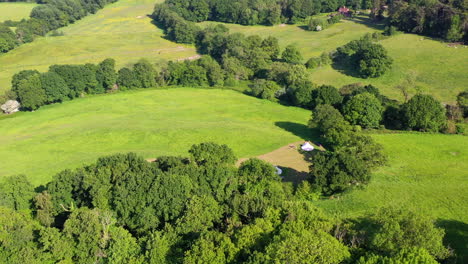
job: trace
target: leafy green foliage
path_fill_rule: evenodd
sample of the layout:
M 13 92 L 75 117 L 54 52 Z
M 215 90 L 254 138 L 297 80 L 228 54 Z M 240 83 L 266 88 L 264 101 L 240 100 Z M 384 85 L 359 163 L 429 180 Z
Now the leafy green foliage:
M 48 103 L 61 102 L 65 101 L 69 99 L 70 91 L 68 86 L 61 76 L 54 72 L 48 72 L 40 75 L 41 83 L 46 95 Z
M 281 87 L 274 82 L 272 81 L 261 79 L 259 79 L 254 81 L 254 82 L 250 87 L 252 95 L 260 98 L 265 99 L 272 101 L 276 101 L 279 96 L 280 96 L 282 91 Z
M 445 110 L 440 103 L 431 96 L 427 95 L 418 94 L 413 97 L 406 103 L 402 105 L 402 110 L 406 127 L 410 129 L 425 131 L 429 131 L 436 132 L 441 130 L 446 124 Z
M 320 86 L 316 89 L 312 91 L 312 108 L 314 108 L 319 105 L 326 104 L 332 105 L 335 106 L 339 106 L 341 103 L 343 99 L 339 92 L 335 87 L 327 85 L 324 85 Z
M 398 254 L 400 250 L 407 249 L 413 247 L 418 247 L 424 249 L 433 256 L 439 259 L 443 259 L 449 256 L 449 251 L 444 246 L 442 241 L 444 234 L 443 230 L 435 226 L 433 221 L 428 217 L 420 213 L 408 211 L 403 211 L 396 209 L 384 208 L 369 218 L 371 222 L 377 230 L 373 232 L 370 241 L 370 246 L 379 251 L 389 254 Z
M 458 106 L 462 109 L 463 109 L 464 115 L 464 117 L 468 117 L 468 90 L 466 91 L 464 91 L 458 94 L 457 99 Z
M 146 88 L 155 87 L 157 86 L 156 79 L 156 72 L 151 64 L 148 60 L 142 59 L 135 64 L 133 68 L 133 72 L 135 76 L 133 80 L 132 81 L 138 82 L 138 83 L 137 87 L 142 88 Z
M 34 196 L 34 188 L 24 175 L 18 176 L 13 176 L 2 178 L 2 181 L 0 183 L 0 206 L 8 208 L 19 211 L 20 210 L 25 210 L 29 209 L 31 205 L 31 201 Z
M 4 25 L 0 25 L 0 53 L 4 53 L 7 52 L 15 47 L 17 43 L 15 36 L 15 35 L 12 30 L 8 27 Z
M 103 61 L 98 65 L 96 73 L 96 78 L 99 87 L 103 87 L 106 90 L 112 90 L 117 80 L 117 74 L 115 70 L 115 60 L 113 59 L 108 58 Z
M 285 62 L 289 63 L 298 64 L 303 60 L 303 58 L 300 52 L 295 45 L 291 44 L 285 48 L 285 49 L 282 54 L 282 58 Z
M 351 67 L 356 68 L 360 77 L 365 78 L 374 78 L 382 75 L 391 67 L 393 60 L 388 55 L 386 50 L 382 45 L 375 43 L 374 44 L 368 36 L 361 39 L 352 41 L 345 45 L 337 49 L 337 55 L 334 60 L 349 63 Z
M 382 118 L 383 108 L 380 101 L 373 95 L 369 93 L 363 93 L 357 95 L 353 97 L 344 105 L 343 110 L 344 117 L 353 125 L 359 125 L 365 128 L 377 128 Z
M 228 146 L 224 145 L 220 145 L 210 142 L 202 143 L 197 145 L 193 145 L 189 151 L 190 154 L 194 162 L 199 165 L 203 165 L 209 163 L 220 164 L 233 165 L 237 159 L 232 150 Z
M 18 98 L 23 108 L 30 110 L 35 110 L 46 103 L 47 97 L 45 91 L 42 86 L 40 78 L 40 75 L 36 74 L 30 76 L 23 80 L 19 81 L 17 90 Z

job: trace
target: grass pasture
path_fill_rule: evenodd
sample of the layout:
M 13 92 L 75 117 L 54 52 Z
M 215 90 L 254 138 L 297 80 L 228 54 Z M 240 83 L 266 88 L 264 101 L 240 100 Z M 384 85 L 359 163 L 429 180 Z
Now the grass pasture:
M 310 115 L 309 111 L 293 107 L 287 107 L 265 100 L 258 99 L 229 90 L 176 88 L 168 89 L 137 91 L 90 97 L 44 107 L 35 112 L 24 112 L 0 119 L 0 176 L 26 174 L 34 184 L 44 184 L 56 173 L 67 168 L 73 168 L 93 162 L 100 156 L 122 152 L 135 152 L 147 158 L 152 158 L 162 155 L 186 155 L 192 144 L 209 141 L 226 144 L 232 148 L 238 157 L 249 157 L 266 153 L 293 142 L 298 142 L 302 138 L 292 133 L 288 125 L 293 123 L 297 127 L 305 128 Z
M 457 263 L 466 263 L 468 257 L 468 136 L 434 134 L 408 133 L 398 133 L 396 134 L 377 134 L 372 136 L 376 141 L 382 144 L 389 158 L 388 166 L 380 168 L 374 175 L 371 183 L 362 189 L 357 189 L 332 199 L 318 201 L 318 205 L 333 215 L 339 218 L 352 217 L 358 217 L 382 207 L 391 206 L 399 208 L 409 208 L 426 214 L 436 219 L 438 224 L 446 229 L 447 235 L 447 243 L 460 255 Z
M 398 86 L 407 83 L 408 78 L 413 83 L 409 90 L 411 95 L 421 92 L 430 94 L 444 102 L 455 102 L 457 94 L 467 88 L 468 80 L 468 46 L 449 47 L 446 43 L 412 34 L 400 34 L 379 42 L 387 49 L 390 56 L 394 61 L 392 68 L 382 76 L 377 78 L 363 79 L 346 75 L 341 71 L 329 66 L 313 70 L 312 75 L 313 81 L 320 84 L 329 84 L 340 87 L 346 84 L 355 83 L 373 84 L 380 89 L 382 93 L 395 99 L 403 101 L 404 98 Z
M 380 26 L 372 26 L 368 19 L 364 16 L 360 16 L 356 19 L 350 20 L 343 20 L 336 24 L 334 24 L 322 31 L 318 32 L 305 30 L 305 24 L 289 25 L 284 24 L 272 26 L 263 26 L 259 25 L 251 26 L 244 26 L 236 24 L 221 23 L 229 28 L 231 33 L 239 32 L 249 35 L 259 35 L 262 37 L 272 36 L 278 38 L 281 47 L 283 48 L 289 44 L 293 43 L 297 45 L 304 58 L 305 63 L 310 57 L 317 56 L 324 52 L 328 52 L 353 40 L 358 39 L 367 33 L 373 33 L 383 28 Z M 204 22 L 200 24 L 203 27 L 214 24 L 219 24 L 216 22 Z
M 31 12 L 31 10 L 38 5 L 34 3 L 14 2 L 3 2 L 1 3 L 0 4 L 0 22 L 2 22 L 8 20 L 18 21 L 24 18 L 28 18 Z
M 122 67 L 135 62 L 142 58 L 146 58 L 153 62 L 161 60 L 172 60 L 189 57 L 195 55 L 195 49 L 191 46 L 177 44 L 163 38 L 163 32 L 155 26 L 147 15 L 151 14 L 155 3 L 163 0 L 121 0 L 107 6 L 93 15 L 88 16 L 67 27 L 59 29 L 65 36 L 50 36 L 38 38 L 32 42 L 21 46 L 5 54 L 0 55 L 0 92 L 10 89 L 11 78 L 16 72 L 26 69 L 36 69 L 40 71 L 46 71 L 51 64 L 67 64 L 96 63 L 110 57 L 116 59 L 117 67 Z

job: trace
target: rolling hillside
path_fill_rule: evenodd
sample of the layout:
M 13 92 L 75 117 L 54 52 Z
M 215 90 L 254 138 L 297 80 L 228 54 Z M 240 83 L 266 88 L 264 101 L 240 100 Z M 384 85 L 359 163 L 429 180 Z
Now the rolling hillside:
M 31 10 L 38 4 L 32 3 L 27 3 L 17 2 L 9 3 L 3 2 L 1 3 L 0 4 L 0 22 L 2 22 L 8 20 L 18 21 L 24 18 L 28 18 L 31 12 Z
M 193 47 L 177 44 L 164 39 L 162 31 L 152 24 L 152 20 L 147 16 L 151 14 L 156 1 L 152 0 L 121 0 L 113 4 L 107 6 L 93 15 L 90 15 L 67 27 L 59 29 L 65 35 L 57 37 L 41 37 L 31 43 L 23 45 L 6 54 L 0 55 L 0 92 L 9 89 L 12 75 L 20 70 L 29 69 L 36 69 L 40 71 L 46 71 L 51 64 L 66 64 L 95 63 L 110 57 L 115 58 L 118 64 L 118 68 L 137 61 L 141 58 L 146 58 L 152 61 L 186 58 L 194 55 L 195 51 Z
M 94 162 L 98 157 L 112 153 L 127 152 L 135 152 L 149 158 L 165 155 L 185 155 L 192 144 L 209 141 L 226 144 L 232 148 L 238 157 L 254 156 L 268 152 L 292 142 L 302 139 L 286 129 L 291 126 L 307 134 L 306 124 L 310 115 L 309 111 L 293 107 L 286 107 L 269 101 L 257 99 L 231 90 L 178 89 L 136 91 L 85 98 L 61 104 L 46 106 L 35 112 L 26 112 L 6 118 L 0 119 L 0 176 L 26 174 L 34 184 L 47 183 L 55 173 L 67 168 L 74 168 L 87 163 Z

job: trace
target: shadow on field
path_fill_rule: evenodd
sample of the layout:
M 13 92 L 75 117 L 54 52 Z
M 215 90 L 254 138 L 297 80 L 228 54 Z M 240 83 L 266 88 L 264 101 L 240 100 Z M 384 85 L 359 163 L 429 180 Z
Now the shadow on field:
M 352 65 L 352 63 L 350 59 L 344 58 L 335 58 L 331 64 L 332 68 L 339 72 L 349 76 L 357 78 L 361 78 L 356 70 Z
M 346 20 L 347 20 L 360 24 L 367 26 L 367 27 L 379 30 L 385 30 L 386 20 L 384 19 L 376 22 L 374 21 L 366 15 L 359 15 L 350 18 L 346 18 Z
M 454 220 L 438 220 L 437 225 L 445 230 L 446 234 L 444 240 L 444 245 L 448 246 L 454 250 L 455 256 L 451 258 L 455 261 L 452 263 L 468 263 L 468 224 L 466 223 Z
M 275 122 L 275 125 L 299 137 L 304 140 L 311 140 L 314 138 L 318 138 L 318 132 L 315 130 L 311 129 L 305 125 L 297 123 L 285 121 L 278 121 L 280 122 Z

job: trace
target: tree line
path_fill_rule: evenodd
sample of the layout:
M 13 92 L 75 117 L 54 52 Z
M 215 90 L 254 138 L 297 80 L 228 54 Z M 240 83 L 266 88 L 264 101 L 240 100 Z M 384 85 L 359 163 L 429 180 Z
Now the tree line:
M 93 14 L 106 5 L 106 4 L 114 2 L 118 0 L 48 0 L 32 9 L 29 19 L 24 19 L 20 21 L 8 21 L 4 23 L 0 23 L 0 52 L 5 53 L 19 45 L 31 42 L 38 36 L 44 36 L 49 32 L 73 23 L 89 14 Z M 14 33 L 9 27 L 17 27 Z
M 318 0 L 256 0 L 252 1 L 242 0 L 220 0 L 216 1 L 200 0 L 167 0 L 163 3 L 157 5 L 156 9 L 166 8 L 174 12 L 184 19 L 191 22 L 214 21 L 247 25 L 255 25 L 259 24 L 266 25 L 273 25 L 281 23 L 296 23 L 316 14 L 336 11 L 341 6 L 345 5 L 355 9 L 364 8 L 370 8 L 373 3 L 369 0 L 328 0 L 324 1 Z
M 390 24 L 397 27 L 399 30 L 412 33 L 422 34 L 435 37 L 454 42 L 461 41 L 468 43 L 468 27 L 466 26 L 468 22 L 468 6 L 465 1 L 411 1 L 402 0 L 398 1 L 391 1 L 388 9 Z
M 290 44 L 282 51 L 275 37 L 262 38 L 256 35 L 248 36 L 238 33 L 230 34 L 228 29 L 222 25 L 208 27 L 198 32 L 195 42 L 198 52 L 203 55 L 200 59 L 177 62 L 170 62 L 156 69 L 149 61 L 141 60 L 131 67 L 125 67 L 117 71 L 114 59 L 107 59 L 98 64 L 70 65 L 52 65 L 47 73 L 42 73 L 32 70 L 21 71 L 13 76 L 11 91 L 7 92 L 6 99 L 17 99 L 25 110 L 34 110 L 43 105 L 68 100 L 90 94 L 97 94 L 121 90 L 162 86 L 217 87 L 229 87 L 238 86 L 240 81 L 249 83 L 248 94 L 261 98 L 313 110 L 321 104 L 330 104 L 336 108 L 350 125 L 362 128 L 385 128 L 438 132 L 463 133 L 463 127 L 455 123 L 466 117 L 466 93 L 461 93 L 457 105 L 447 105 L 445 109 L 442 104 L 429 95 L 417 95 L 402 104 L 383 96 L 376 87 L 357 84 L 347 85 L 339 89 L 328 85 L 317 85 L 312 83 L 307 69 L 330 63 L 345 63 L 356 69 L 361 76 L 375 77 L 380 75 L 390 67 L 392 60 L 388 56 L 385 49 L 374 40 L 380 36 L 369 35 L 340 47 L 332 53 L 324 53 L 319 57 L 309 59 L 306 64 L 302 64 L 303 58 L 296 46 Z
M 237 159 L 229 146 L 209 143 L 193 144 L 186 157 L 166 156 L 158 157 L 155 162 L 148 162 L 134 154 L 117 154 L 100 158 L 94 163 L 75 170 L 66 170 L 56 174 L 47 185 L 34 188 L 23 175 L 1 178 L 0 191 L 0 263 L 134 263 L 259 263 L 356 263 L 361 264 L 384 263 L 434 263 L 454 256 L 443 242 L 444 230 L 436 226 L 433 219 L 421 213 L 392 208 L 382 208 L 359 218 L 338 219 L 327 214 L 315 206 L 311 187 L 317 183 L 304 181 L 296 187 L 282 181 L 271 164 L 255 158 L 244 161 L 238 168 L 234 165 Z

